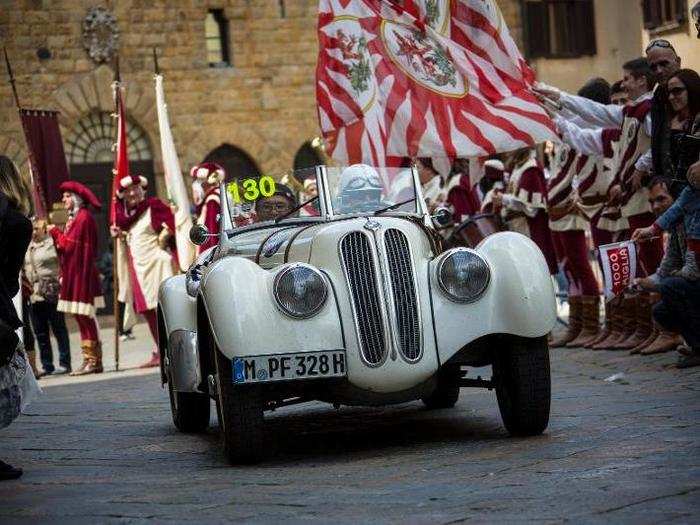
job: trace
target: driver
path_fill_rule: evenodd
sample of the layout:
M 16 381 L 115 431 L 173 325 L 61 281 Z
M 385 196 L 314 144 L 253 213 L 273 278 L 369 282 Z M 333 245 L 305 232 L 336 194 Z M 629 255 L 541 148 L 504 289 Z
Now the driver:
M 259 222 L 275 220 L 290 212 L 297 204 L 296 196 L 292 190 L 287 186 L 278 182 L 275 186 L 275 193 L 269 197 L 263 197 L 258 200 L 255 205 L 255 209 L 258 221 Z
M 351 213 L 378 210 L 383 204 L 381 199 L 383 187 L 381 180 L 375 169 L 365 164 L 356 164 L 347 168 L 341 173 L 337 196 L 338 208 L 338 213 Z

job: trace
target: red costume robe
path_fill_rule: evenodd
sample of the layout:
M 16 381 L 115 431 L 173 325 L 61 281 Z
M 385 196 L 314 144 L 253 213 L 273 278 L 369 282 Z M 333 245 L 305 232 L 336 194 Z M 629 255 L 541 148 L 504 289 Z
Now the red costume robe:
M 80 208 L 73 219 L 68 222 L 65 231 L 55 228 L 50 230 L 59 256 L 61 285 L 57 310 L 64 312 L 79 315 L 93 316 L 95 312 L 95 299 L 101 296 L 101 288 L 99 274 L 96 267 L 97 235 L 97 228 L 95 220 L 86 208 Z
M 120 283 L 129 283 L 130 286 L 121 286 L 119 292 L 119 300 L 127 304 L 133 304 L 136 313 L 142 313 L 156 308 L 158 299 L 158 288 L 163 280 L 174 275 L 174 266 L 177 260 L 176 250 L 173 249 L 174 237 L 169 238 L 171 245 L 166 250 L 159 246 L 159 236 L 165 225 L 173 234 L 175 230 L 173 213 L 167 205 L 154 197 L 146 199 L 137 205 L 135 209 L 127 211 L 123 202 L 119 202 L 116 208 L 116 224 L 122 231 L 127 232 L 125 243 L 120 243 L 118 271 Z
M 219 224 L 218 217 L 221 210 L 220 195 L 220 191 L 219 187 L 213 187 L 205 195 L 203 202 L 197 207 L 198 223 L 205 226 L 210 233 L 218 233 L 219 229 Z M 209 237 L 206 242 L 199 246 L 198 251 L 200 254 L 209 248 L 216 245 L 218 241 L 216 237 Z
M 448 181 L 447 188 L 447 201 L 453 209 L 453 215 L 455 223 L 460 223 L 466 220 L 468 217 L 479 213 L 480 209 L 480 203 L 475 191 L 471 185 L 469 176 L 462 174 L 456 174 Z

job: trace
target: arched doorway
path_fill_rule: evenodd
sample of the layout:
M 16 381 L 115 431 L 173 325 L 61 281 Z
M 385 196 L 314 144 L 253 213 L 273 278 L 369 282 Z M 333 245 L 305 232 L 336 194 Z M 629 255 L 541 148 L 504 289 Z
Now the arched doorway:
M 116 122 L 108 112 L 93 112 L 80 119 L 73 129 L 67 135 L 65 143 L 71 179 L 78 181 L 89 187 L 102 202 L 102 209 L 95 214 L 98 230 L 98 249 L 100 255 L 108 249 L 110 241 L 108 224 L 113 174 L 114 153 L 112 147 L 117 137 Z M 149 194 L 155 194 L 155 184 L 151 144 L 143 128 L 132 121 L 127 121 L 127 137 L 130 173 L 144 175 L 149 181 Z
M 256 163 L 247 153 L 240 149 L 229 144 L 222 144 L 210 152 L 203 160 L 203 162 L 214 162 L 220 164 L 224 168 L 228 180 L 244 177 L 253 176 L 259 176 L 261 173 Z
M 306 141 L 295 154 L 293 166 L 295 170 L 314 167 L 318 165 L 325 164 L 317 152 L 312 146 L 310 141 Z

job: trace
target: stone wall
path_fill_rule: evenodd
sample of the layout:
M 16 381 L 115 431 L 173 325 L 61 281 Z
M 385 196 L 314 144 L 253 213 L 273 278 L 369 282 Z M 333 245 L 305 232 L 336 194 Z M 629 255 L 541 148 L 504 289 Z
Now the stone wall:
M 154 91 L 152 49 L 157 46 L 175 142 L 184 169 L 202 160 L 211 150 L 224 143 L 234 145 L 249 154 L 263 172 L 276 173 L 290 168 L 295 154 L 302 144 L 319 133 L 315 106 L 314 77 L 317 49 L 315 28 L 317 0 L 285 0 L 285 18 L 282 18 L 278 0 L 119 0 L 106 5 L 116 17 L 120 33 L 119 51 L 121 76 L 126 86 L 128 116 L 145 129 L 151 143 L 157 172 L 161 170 Z M 88 9 L 97 4 L 92 0 L 44 0 L 0 1 L 0 37 L 10 56 L 23 106 L 60 110 L 64 138 L 81 117 L 93 110 L 113 111 L 111 85 L 114 75 L 112 64 L 98 65 L 89 58 L 82 44 L 82 23 Z M 204 23 L 207 10 L 221 7 L 229 21 L 233 68 L 210 68 L 206 59 Z M 0 92 L 0 153 L 8 154 L 20 162 L 26 159 L 18 114 L 3 70 Z M 36 50 L 46 47 L 52 54 L 51 59 L 39 60 Z

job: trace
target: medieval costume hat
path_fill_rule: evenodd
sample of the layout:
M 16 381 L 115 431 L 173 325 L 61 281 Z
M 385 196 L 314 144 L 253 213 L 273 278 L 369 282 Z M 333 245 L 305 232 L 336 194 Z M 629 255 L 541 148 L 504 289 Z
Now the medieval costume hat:
M 124 191 L 128 188 L 133 185 L 138 185 L 145 190 L 148 184 L 148 180 L 144 177 L 139 175 L 129 175 L 122 178 L 119 182 L 119 186 L 116 192 L 117 198 L 121 199 L 124 195 Z
M 224 168 L 218 164 L 213 162 L 206 162 L 196 165 L 191 169 L 190 174 L 193 179 L 201 181 L 203 183 L 214 185 L 218 185 L 224 181 L 226 176 Z
M 503 180 L 504 165 L 502 161 L 495 159 L 488 159 L 484 164 L 484 175 L 489 178 L 493 180 Z
M 92 206 L 96 209 L 101 209 L 101 203 L 92 191 L 84 185 L 76 181 L 70 180 L 72 181 L 65 181 L 59 185 L 60 191 L 73 193 L 75 194 L 86 203 Z

